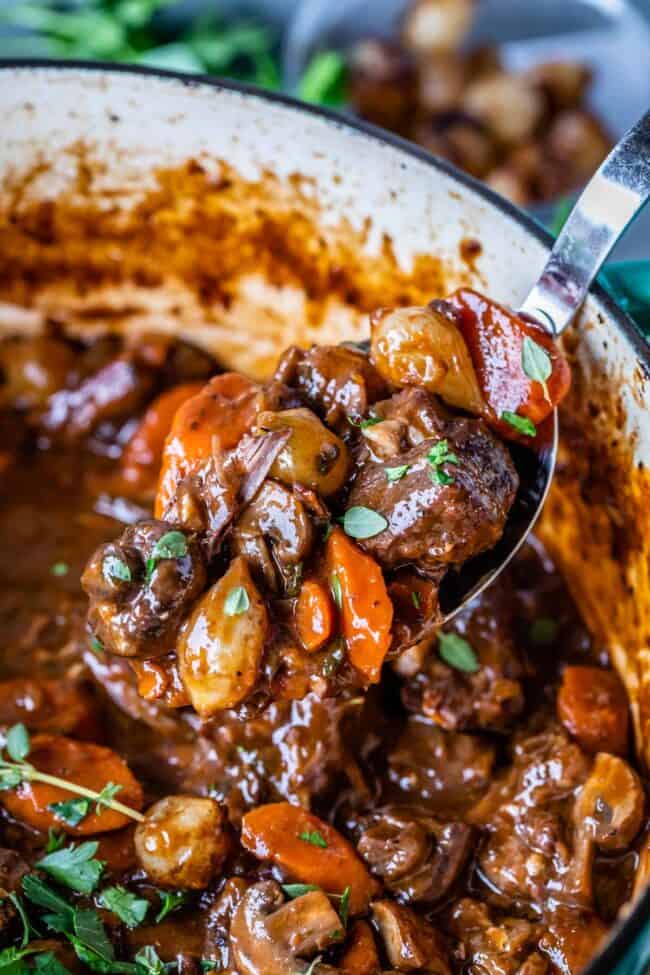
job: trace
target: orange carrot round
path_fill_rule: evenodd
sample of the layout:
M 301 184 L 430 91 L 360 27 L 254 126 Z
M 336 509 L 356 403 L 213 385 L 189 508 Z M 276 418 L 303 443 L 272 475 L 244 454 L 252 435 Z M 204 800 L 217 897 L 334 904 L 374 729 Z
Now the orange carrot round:
M 161 518 L 174 495 L 179 480 L 188 474 L 198 463 L 209 458 L 219 451 L 234 447 L 253 424 L 258 409 L 257 395 L 258 387 L 248 379 L 236 373 L 224 373 L 212 378 L 196 395 L 185 401 L 175 413 L 171 428 L 165 442 L 161 472 L 155 504 L 155 517 Z
M 483 396 L 491 413 L 490 422 L 504 437 L 521 439 L 511 424 L 502 419 L 504 412 L 515 414 L 539 425 L 565 397 L 570 387 L 570 368 L 549 332 L 540 326 L 524 319 L 508 309 L 472 290 L 458 289 L 448 300 L 460 311 L 459 326 L 469 350 Z M 545 352 L 552 368 L 545 385 L 526 374 L 522 360 L 522 352 L 526 336 Z
M 347 644 L 349 660 L 371 684 L 379 681 L 383 661 L 390 646 L 393 608 L 380 567 L 371 556 L 365 553 L 339 528 L 334 528 L 326 544 L 325 562 L 329 579 L 337 578 L 341 591 L 341 610 L 342 632 Z
M 334 629 L 334 612 L 332 600 L 326 587 L 318 581 L 313 579 L 308 579 L 302 584 L 295 608 L 295 623 L 298 636 L 301 643 L 305 650 L 312 652 L 316 651 L 325 645 L 331 637 Z
M 241 839 L 243 846 L 259 859 L 272 861 L 283 869 L 290 880 L 317 886 L 327 893 L 341 895 L 349 886 L 350 910 L 352 914 L 363 913 L 378 886 L 349 842 L 334 828 L 306 810 L 285 802 L 259 806 L 243 816 Z
M 587 666 L 570 666 L 565 668 L 560 689 L 557 698 L 557 716 L 569 732 L 575 737 L 583 748 L 592 753 L 603 751 L 618 755 L 626 755 L 628 750 L 629 705 L 624 687 L 615 672 Z
M 162 461 L 165 439 L 170 431 L 175 414 L 183 403 L 200 392 L 204 384 L 197 382 L 179 385 L 167 390 L 155 399 L 146 411 L 138 427 L 128 442 L 123 452 L 119 474 L 125 490 L 140 496 L 155 491 Z
M 42 734 L 34 737 L 26 760 L 40 772 L 63 779 L 99 793 L 109 783 L 123 787 L 115 797 L 120 803 L 139 811 L 143 804 L 142 789 L 126 764 L 116 753 L 105 747 L 52 735 Z M 131 821 L 127 815 L 105 807 L 98 813 L 92 800 L 88 813 L 77 826 L 71 826 L 59 817 L 49 808 L 51 804 L 77 799 L 78 795 L 57 786 L 35 781 L 26 781 L 14 789 L 0 792 L 0 802 L 13 817 L 43 832 L 51 828 L 76 836 L 88 835 L 120 829 Z

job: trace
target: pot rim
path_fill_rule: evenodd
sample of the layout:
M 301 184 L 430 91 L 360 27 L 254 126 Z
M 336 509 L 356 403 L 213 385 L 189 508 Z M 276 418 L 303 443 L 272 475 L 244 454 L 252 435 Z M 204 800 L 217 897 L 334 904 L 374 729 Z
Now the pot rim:
M 98 73 L 129 74 L 175 81 L 189 89 L 204 87 L 235 92 L 282 105 L 299 113 L 305 113 L 323 118 L 337 128 L 354 130 L 373 140 L 392 147 L 444 174 L 479 195 L 505 216 L 517 222 L 529 234 L 550 250 L 553 243 L 553 236 L 531 217 L 481 182 L 419 146 L 401 137 L 372 124 L 328 108 L 301 101 L 287 94 L 204 74 L 194 74 L 148 66 L 94 61 L 36 58 L 0 59 L 0 72 L 19 69 L 46 69 L 60 71 L 86 71 Z M 622 960 L 633 939 L 641 932 L 650 913 L 650 884 L 637 900 L 631 913 L 615 923 L 603 948 L 590 962 L 581 975 L 612 975 L 614 965 Z M 599 283 L 595 282 L 589 290 L 589 295 L 595 298 L 615 322 L 633 348 L 638 359 L 650 374 L 650 345 L 644 339 L 632 320 Z

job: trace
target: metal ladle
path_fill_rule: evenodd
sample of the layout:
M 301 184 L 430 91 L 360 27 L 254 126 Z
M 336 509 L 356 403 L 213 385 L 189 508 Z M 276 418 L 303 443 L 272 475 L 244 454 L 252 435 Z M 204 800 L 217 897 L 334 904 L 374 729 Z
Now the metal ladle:
M 577 201 L 553 247 L 544 270 L 524 301 L 519 311 L 533 318 L 556 337 L 562 334 L 571 323 L 583 304 L 592 283 L 615 244 L 650 198 L 650 111 L 621 138 L 592 178 Z M 441 606 L 445 622 L 453 618 L 466 603 L 487 587 L 506 566 L 527 538 L 539 515 L 550 488 L 556 463 L 558 438 L 558 417 L 556 409 L 540 429 L 543 446 L 535 452 L 515 446 L 512 452 L 520 477 L 520 488 L 507 522 L 503 537 L 494 548 L 467 563 L 458 573 L 448 573 L 440 590 Z

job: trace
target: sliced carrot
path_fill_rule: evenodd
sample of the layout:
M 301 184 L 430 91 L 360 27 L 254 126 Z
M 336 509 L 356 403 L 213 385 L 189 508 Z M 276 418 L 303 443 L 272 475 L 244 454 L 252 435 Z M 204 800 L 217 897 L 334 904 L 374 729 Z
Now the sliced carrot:
M 69 735 L 73 737 L 95 740 L 102 734 L 97 717 L 97 708 L 92 696 L 83 686 L 71 680 L 58 679 L 14 678 L 0 681 L 0 724 L 8 726 L 19 723 L 25 724 L 31 731 L 50 732 Z
M 198 394 L 205 385 L 201 381 L 179 385 L 164 392 L 154 400 L 145 413 L 138 427 L 126 445 L 122 456 L 119 474 L 125 491 L 140 496 L 155 492 L 161 465 L 165 440 L 171 429 L 174 417 L 180 406 L 190 398 Z
M 628 750 L 629 705 L 624 687 L 614 671 L 585 666 L 569 666 L 564 671 L 561 685 L 557 698 L 557 712 L 559 720 L 587 751 L 594 753 L 602 751 L 618 755 L 626 755 Z
M 352 925 L 349 936 L 349 944 L 339 964 L 342 975 L 376 975 L 380 970 L 380 962 L 372 930 L 368 922 L 358 920 Z
M 490 422 L 503 436 L 513 439 L 531 439 L 519 436 L 513 426 L 502 419 L 504 411 L 530 419 L 537 427 L 567 395 L 571 379 L 570 368 L 551 336 L 544 328 L 520 317 L 508 309 L 470 289 L 459 289 L 448 300 L 460 311 L 459 326 L 469 350 L 482 392 L 491 414 Z M 544 385 L 526 375 L 522 362 L 522 350 L 526 335 L 550 357 L 551 373 Z
M 393 618 L 393 606 L 389 597 L 381 569 L 372 557 L 362 551 L 338 526 L 332 532 L 326 544 L 325 562 L 329 580 L 336 576 L 341 589 L 341 610 L 342 632 L 347 644 L 349 660 L 371 684 L 379 681 L 382 664 L 391 642 L 391 630 Z
M 164 446 L 162 467 L 155 504 L 155 517 L 161 518 L 173 496 L 179 480 L 188 474 L 193 467 L 220 451 L 234 447 L 253 424 L 258 411 L 257 386 L 245 377 L 235 373 L 224 373 L 213 378 L 194 396 L 184 402 L 177 411 Z
M 378 886 L 349 842 L 334 828 L 306 810 L 285 802 L 280 802 L 257 807 L 243 817 L 241 839 L 243 846 L 259 859 L 271 861 L 280 866 L 290 880 L 314 885 L 331 894 L 341 894 L 350 887 L 350 912 L 354 914 L 363 913 L 367 908 L 370 898 L 378 891 Z
M 64 737 L 42 734 L 34 737 L 26 760 L 41 772 L 64 779 L 99 793 L 109 782 L 122 787 L 115 799 L 136 810 L 141 810 L 143 803 L 142 789 L 124 761 L 110 749 L 86 742 L 80 742 Z M 80 797 L 67 790 L 40 782 L 24 782 L 15 789 L 0 792 L 0 802 L 13 817 L 43 832 L 51 828 L 60 830 L 70 835 L 80 836 L 120 829 L 130 822 L 129 816 L 105 807 L 98 813 L 91 801 L 89 814 L 76 826 L 71 826 L 55 815 L 48 806 Z
M 331 597 L 325 585 L 314 579 L 308 579 L 302 584 L 295 608 L 295 623 L 298 637 L 304 649 L 310 652 L 316 651 L 326 644 L 331 638 L 334 628 L 334 609 Z

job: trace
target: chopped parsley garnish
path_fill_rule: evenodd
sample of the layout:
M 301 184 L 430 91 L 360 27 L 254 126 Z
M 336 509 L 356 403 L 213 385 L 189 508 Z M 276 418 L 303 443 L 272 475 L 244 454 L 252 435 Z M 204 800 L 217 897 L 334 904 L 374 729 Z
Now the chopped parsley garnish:
M 98 814 L 105 808 L 109 808 L 111 802 L 118 793 L 122 791 L 123 786 L 109 782 L 102 789 L 99 793 L 95 802 L 95 810 Z
M 139 898 L 133 893 L 122 886 L 117 885 L 103 889 L 98 900 L 101 905 L 118 916 L 121 921 L 131 930 L 141 924 L 145 918 L 150 905 L 146 899 Z
M 339 637 L 331 643 L 323 661 L 322 670 L 323 676 L 328 678 L 334 676 L 340 668 L 344 660 L 346 650 L 344 640 Z
M 337 607 L 341 610 L 342 604 L 342 591 L 340 579 L 337 573 L 332 573 L 330 580 L 330 585 L 332 596 Z
M 161 900 L 161 907 L 155 918 L 156 923 L 160 923 L 168 914 L 187 902 L 188 898 L 188 894 L 183 891 L 158 891 L 158 895 Z
M 137 965 L 142 967 L 145 975 L 165 975 L 166 967 L 158 955 L 156 949 L 152 946 L 145 946 L 135 957 L 135 961 Z
M 535 425 L 529 418 L 520 416 L 519 414 L 509 411 L 504 411 L 501 415 L 501 419 L 507 423 L 520 433 L 529 437 L 535 437 L 537 433 L 537 429 Z
M 28 755 L 30 751 L 30 736 L 24 724 L 19 723 L 12 726 L 7 733 L 5 748 L 10 757 L 16 762 L 22 762 Z
M 241 615 L 249 609 L 250 605 L 250 601 L 247 590 L 242 586 L 238 586 L 229 591 L 224 604 L 224 613 L 229 616 Z
M 299 839 L 314 846 L 321 848 L 327 848 L 328 845 L 326 840 L 320 832 L 316 830 L 311 831 L 304 831 L 298 834 Z
M 89 894 L 93 892 L 98 883 L 104 868 L 103 862 L 93 858 L 98 848 L 98 841 L 88 841 L 75 846 L 65 847 L 48 854 L 37 862 L 37 866 L 46 872 L 59 883 L 81 893 Z
M 457 455 L 450 451 L 448 442 L 445 438 L 435 444 L 429 452 L 427 458 L 432 469 L 430 472 L 431 479 L 442 485 L 448 485 L 453 483 L 454 479 L 450 474 L 442 469 L 443 465 L 447 464 L 452 465 L 458 465 L 459 461 Z
M 69 571 L 69 567 L 67 563 L 63 561 L 60 561 L 55 563 L 50 567 L 50 571 L 53 576 L 58 577 L 62 577 L 66 575 Z
M 282 885 L 282 888 L 285 893 L 291 900 L 302 896 L 307 893 L 320 890 L 321 888 L 312 884 L 297 884 L 286 884 Z
M 417 609 L 419 609 L 421 604 L 420 597 L 417 591 L 411 591 L 411 599 L 413 606 Z
M 48 804 L 47 808 L 60 820 L 70 826 L 75 827 L 83 821 L 90 811 L 91 805 L 91 799 L 81 797 L 70 800 Z
M 372 509 L 362 506 L 355 506 L 346 510 L 343 520 L 343 528 L 347 535 L 356 539 L 365 539 L 373 537 L 381 533 L 389 526 L 385 517 Z
M 48 838 L 46 846 L 46 853 L 54 852 L 62 847 L 66 841 L 66 837 L 64 833 L 60 833 L 50 827 L 48 830 Z
M 103 644 L 97 637 L 93 635 L 90 641 L 90 647 L 93 652 L 97 654 L 103 652 L 104 648 Z
M 407 474 L 410 469 L 410 464 L 405 464 L 389 468 L 383 468 L 387 479 L 390 483 L 398 482 Z
M 146 560 L 146 580 L 150 580 L 158 562 L 167 559 L 178 559 L 184 557 L 188 554 L 188 547 L 187 540 L 184 534 L 177 530 L 172 530 L 162 535 L 153 548 L 151 556 Z
M 476 673 L 480 668 L 476 652 L 468 641 L 456 634 L 439 631 L 438 635 L 439 655 L 451 667 L 467 673 Z
M 344 930 L 347 926 L 349 915 L 350 900 L 351 890 L 350 886 L 346 886 L 341 897 L 339 908 L 339 914 Z
M 115 580 L 126 582 L 132 582 L 132 576 L 131 570 L 127 563 L 118 557 L 113 555 L 107 555 L 102 562 L 102 573 L 105 579 L 109 582 Z
M 52 951 L 48 951 L 36 955 L 34 958 L 34 970 L 40 975 L 70 975 L 69 970 L 60 962 Z
M 528 378 L 541 384 L 545 398 L 550 405 L 551 401 L 547 383 L 552 373 L 552 363 L 549 353 L 528 335 L 524 337 L 522 345 L 522 367 L 525 374 Z
M 348 417 L 350 424 L 363 430 L 383 422 L 383 418 L 374 416 L 370 416 L 359 421 L 354 420 L 349 414 Z

